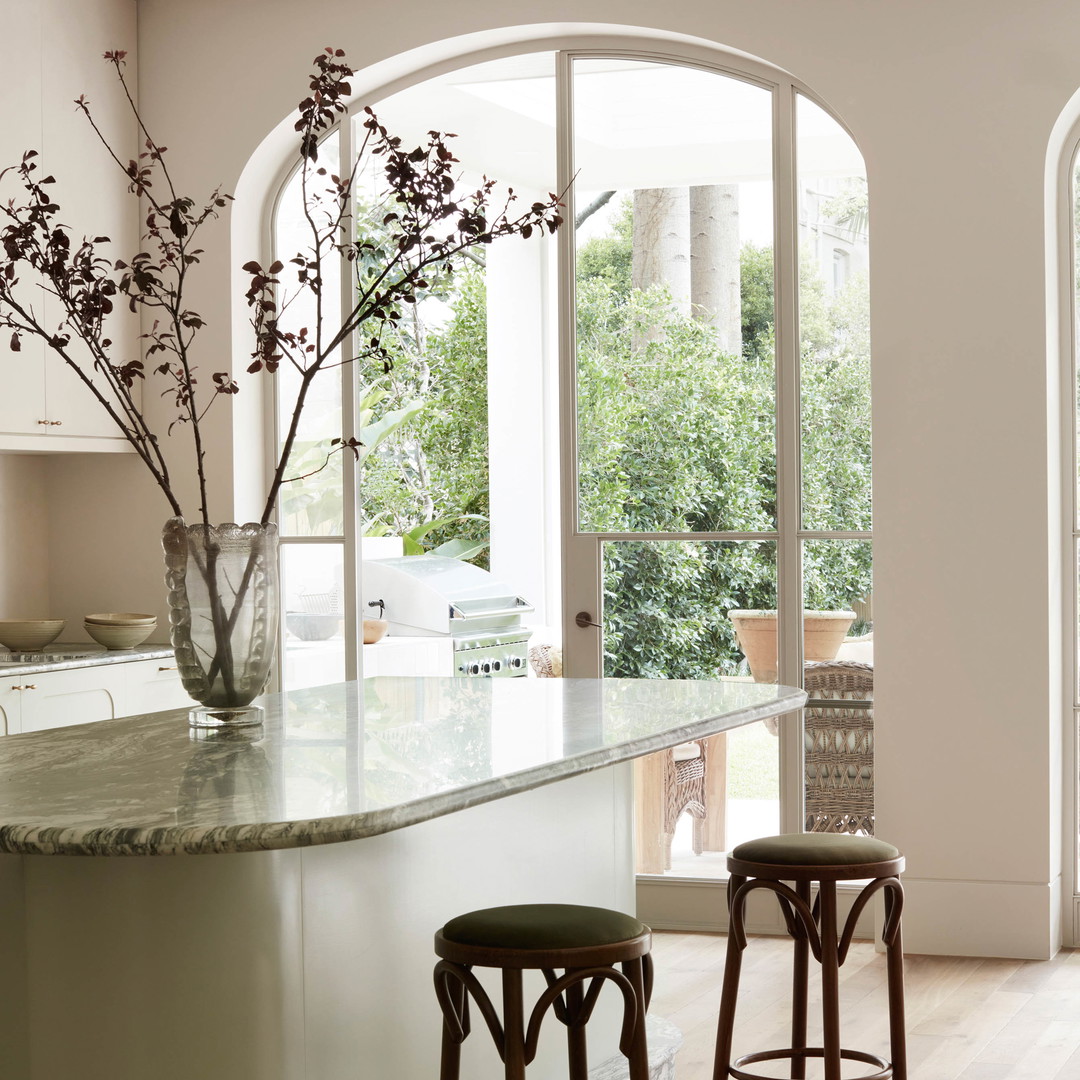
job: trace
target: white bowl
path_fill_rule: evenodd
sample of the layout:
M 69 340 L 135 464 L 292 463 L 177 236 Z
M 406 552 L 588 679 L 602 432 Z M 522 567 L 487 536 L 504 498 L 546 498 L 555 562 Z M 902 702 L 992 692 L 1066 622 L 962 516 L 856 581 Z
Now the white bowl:
M 146 625 L 113 625 L 84 622 L 84 628 L 90 637 L 110 650 L 124 650 L 133 648 L 147 639 L 154 632 L 156 621 L 152 624 Z
M 9 619 L 0 621 L 0 643 L 12 651 L 37 651 L 55 640 L 64 628 L 65 621 L 60 619 L 31 619 L 27 620 Z
M 115 626 L 139 626 L 156 624 L 156 615 L 130 612 L 118 612 L 116 613 L 97 613 L 84 616 L 85 622 L 102 625 Z

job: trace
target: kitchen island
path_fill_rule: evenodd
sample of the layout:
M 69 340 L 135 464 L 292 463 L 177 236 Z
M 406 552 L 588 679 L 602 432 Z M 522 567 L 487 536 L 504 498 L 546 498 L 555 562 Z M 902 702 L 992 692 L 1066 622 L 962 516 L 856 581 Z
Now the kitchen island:
M 0 1053 L 6 1080 L 424 1080 L 436 1074 L 439 1017 L 431 989 L 431 934 L 449 917 L 475 907 L 530 901 L 589 903 L 633 911 L 630 761 L 635 757 L 801 707 L 802 691 L 758 684 L 683 681 L 376 678 L 263 698 L 267 718 L 261 728 L 222 735 L 190 732 L 180 710 L 0 739 Z M 474 1080 L 499 1075 L 493 1050 L 480 1031 L 467 1043 L 466 1074 Z M 532 1076 L 558 1075 L 562 1057 L 555 1031 L 547 1047 Z

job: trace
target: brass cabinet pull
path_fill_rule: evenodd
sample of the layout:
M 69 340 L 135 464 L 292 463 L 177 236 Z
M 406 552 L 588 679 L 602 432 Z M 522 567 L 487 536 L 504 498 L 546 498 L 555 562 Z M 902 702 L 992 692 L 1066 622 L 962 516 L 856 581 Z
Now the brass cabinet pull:
M 157 671 L 161 672 L 177 670 L 177 665 L 171 666 L 159 666 Z
M 36 684 L 27 684 L 25 685 L 16 685 L 11 688 L 14 690 L 33 690 L 37 689 Z

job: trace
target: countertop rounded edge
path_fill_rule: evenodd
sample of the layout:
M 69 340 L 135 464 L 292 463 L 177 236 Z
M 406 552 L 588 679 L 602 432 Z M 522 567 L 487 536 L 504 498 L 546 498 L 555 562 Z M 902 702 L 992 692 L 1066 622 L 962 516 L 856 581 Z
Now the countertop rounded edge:
M 212 826 L 161 825 L 144 828 L 129 826 L 39 826 L 25 823 L 0 826 L 0 853 L 20 855 L 120 857 L 231 854 L 294 849 L 370 838 L 502 798 L 670 748 L 683 742 L 716 734 L 766 717 L 784 715 L 802 707 L 806 700 L 805 691 L 781 687 L 790 691 L 776 703 L 744 707 L 716 727 L 714 719 L 673 728 L 657 736 L 611 745 L 540 767 L 534 767 L 382 810 L 329 818 Z

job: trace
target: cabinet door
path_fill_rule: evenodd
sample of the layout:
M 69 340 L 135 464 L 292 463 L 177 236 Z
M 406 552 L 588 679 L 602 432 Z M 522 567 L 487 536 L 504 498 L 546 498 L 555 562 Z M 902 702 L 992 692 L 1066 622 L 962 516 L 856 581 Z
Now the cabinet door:
M 127 691 L 123 705 L 123 715 L 137 715 L 194 705 L 193 701 L 183 688 L 174 659 L 170 657 L 156 660 L 147 660 L 123 665 L 127 681 Z
M 0 734 L 15 734 L 21 730 L 21 697 L 24 692 L 23 688 L 30 679 L 21 677 L 0 678 Z
M 452 643 L 450 637 L 399 637 L 384 639 L 377 643 L 363 646 L 362 664 L 364 677 L 385 676 L 449 676 L 454 674 L 454 659 Z
M 10 351 L 10 337 L 3 336 L 0 342 L 0 377 L 4 390 L 0 397 L 0 432 L 28 435 L 44 435 L 57 429 L 45 424 L 44 358 L 42 342 L 24 337 L 19 353 Z
M 23 732 L 36 731 L 69 726 L 112 718 L 118 715 L 118 704 L 123 700 L 125 688 L 124 664 L 119 664 L 43 673 L 27 677 L 23 682 L 32 686 L 21 693 L 21 728 Z
M 75 436 L 101 438 L 122 438 L 116 425 L 85 384 L 59 358 L 46 356 L 45 403 L 49 424 L 39 429 L 55 436 Z M 136 385 L 134 393 L 137 402 L 141 401 L 140 388 Z M 111 399 L 111 394 L 106 388 L 105 393 Z M 99 376 L 95 381 L 99 383 L 103 381 Z

